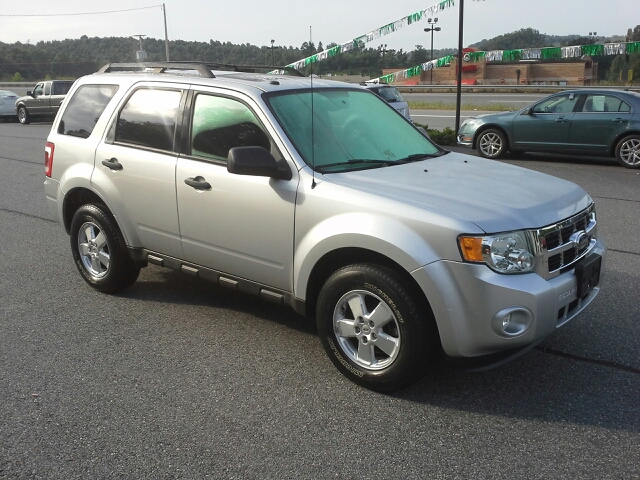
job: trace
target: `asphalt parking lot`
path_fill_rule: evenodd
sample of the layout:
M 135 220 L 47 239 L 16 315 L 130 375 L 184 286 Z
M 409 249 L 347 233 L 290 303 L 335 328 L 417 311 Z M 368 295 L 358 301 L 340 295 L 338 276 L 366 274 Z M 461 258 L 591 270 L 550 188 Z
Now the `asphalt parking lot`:
M 87 287 L 73 264 L 67 235 L 48 213 L 42 188 L 44 143 L 50 124 L 0 124 L 0 479 L 161 478 L 444 478 L 640 479 L 640 206 L 640 171 L 621 168 L 611 159 L 527 155 L 504 161 L 580 183 L 596 201 L 599 233 L 609 246 L 601 293 L 589 309 L 521 358 L 494 370 L 472 374 L 440 361 L 420 383 L 394 395 L 382 395 L 357 387 L 337 372 L 322 349 L 313 323 L 286 309 L 154 266 L 144 269 L 134 287 L 118 295 L 103 295 Z

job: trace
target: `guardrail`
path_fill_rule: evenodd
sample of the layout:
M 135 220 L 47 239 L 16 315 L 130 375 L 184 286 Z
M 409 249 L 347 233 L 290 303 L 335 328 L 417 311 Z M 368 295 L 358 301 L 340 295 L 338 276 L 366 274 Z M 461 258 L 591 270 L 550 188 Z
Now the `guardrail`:
M 597 85 L 585 86 L 553 85 L 462 85 L 461 90 L 468 93 L 481 93 L 485 92 L 490 93 L 496 92 L 511 93 L 526 93 L 555 92 L 567 90 L 594 89 L 611 90 L 628 90 L 640 92 L 640 86 L 636 85 L 630 86 L 601 86 Z M 405 86 L 398 84 L 393 85 L 402 92 L 407 93 L 456 92 L 458 86 L 454 85 L 417 85 Z

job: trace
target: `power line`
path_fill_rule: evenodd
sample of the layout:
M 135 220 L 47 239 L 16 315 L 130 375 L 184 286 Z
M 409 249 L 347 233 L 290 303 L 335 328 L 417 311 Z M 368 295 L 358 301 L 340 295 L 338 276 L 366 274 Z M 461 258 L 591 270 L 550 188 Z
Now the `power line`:
M 61 14 L 0 14 L 0 17 L 48 17 L 71 16 L 98 15 L 125 12 L 163 7 L 163 5 L 153 5 L 155 6 L 142 7 L 119 10 L 115 10 L 98 12 L 71 13 Z

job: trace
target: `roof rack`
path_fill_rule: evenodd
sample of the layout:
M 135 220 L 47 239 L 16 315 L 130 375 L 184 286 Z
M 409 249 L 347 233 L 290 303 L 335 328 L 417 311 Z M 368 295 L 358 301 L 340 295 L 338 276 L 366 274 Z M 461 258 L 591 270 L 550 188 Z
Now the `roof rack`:
M 269 71 L 281 71 L 287 74 L 295 76 L 303 76 L 305 75 L 291 67 L 287 67 L 258 65 L 237 65 L 217 63 L 210 63 L 194 61 L 168 61 L 163 62 L 116 63 L 110 63 L 103 66 L 97 73 L 136 72 L 141 72 L 159 74 L 166 73 L 167 70 L 174 70 L 195 71 L 200 77 L 207 78 L 216 78 L 212 70 L 230 71 L 250 73 L 255 73 L 260 70 Z

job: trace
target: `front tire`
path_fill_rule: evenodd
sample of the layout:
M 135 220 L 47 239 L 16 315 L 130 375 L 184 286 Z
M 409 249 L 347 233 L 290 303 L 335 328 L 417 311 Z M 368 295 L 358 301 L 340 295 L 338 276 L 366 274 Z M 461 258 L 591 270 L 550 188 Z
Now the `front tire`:
M 500 130 L 494 129 L 487 129 L 480 134 L 477 140 L 477 149 L 480 155 L 486 158 L 495 159 L 502 157 L 507 150 L 508 145 L 506 137 Z
M 343 267 L 328 278 L 321 290 L 317 305 L 316 318 L 319 335 L 326 352 L 339 371 L 352 381 L 366 388 L 377 391 L 388 392 L 404 388 L 424 375 L 426 365 L 435 349 L 437 335 L 431 312 L 420 311 L 418 304 L 395 272 L 380 266 L 358 264 Z
M 102 205 L 87 204 L 79 208 L 76 212 L 71 223 L 70 234 L 71 249 L 76 265 L 84 280 L 95 289 L 107 293 L 115 293 L 128 287 L 136 281 L 140 270 L 133 260 L 129 257 L 125 243 L 119 228 L 111 216 L 106 213 Z
M 640 168 L 640 135 L 635 134 L 624 137 L 618 144 L 616 148 L 616 158 L 619 164 L 627 168 L 635 169 Z
M 30 116 L 28 112 L 24 106 L 20 106 L 17 113 L 18 120 L 20 123 L 25 125 L 30 123 Z

